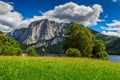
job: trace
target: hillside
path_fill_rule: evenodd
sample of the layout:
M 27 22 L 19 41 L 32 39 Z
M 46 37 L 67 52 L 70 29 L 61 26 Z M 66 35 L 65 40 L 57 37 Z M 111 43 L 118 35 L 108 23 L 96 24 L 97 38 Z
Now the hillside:
M 1 55 L 0 60 L 0 79 L 3 80 L 119 80 L 120 78 L 120 64 L 108 61 L 97 60 L 93 59 L 81 58 L 68 58 L 50 57 L 2 57 Z
M 114 44 L 114 40 L 115 41 L 120 38 L 117 38 L 119 37 L 105 35 L 91 29 L 90 29 L 93 34 L 94 34 L 97 39 L 99 39 L 103 40 L 105 45 L 107 46 L 113 42 Z
M 120 55 L 120 38 L 116 39 L 113 43 L 112 41 L 107 47 L 108 52 L 111 54 L 116 55 Z

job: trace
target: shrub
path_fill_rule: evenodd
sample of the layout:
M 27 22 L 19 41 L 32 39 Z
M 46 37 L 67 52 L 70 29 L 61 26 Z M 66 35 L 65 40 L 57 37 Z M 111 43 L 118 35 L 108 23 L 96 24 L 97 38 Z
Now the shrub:
M 71 57 L 80 57 L 81 55 L 80 51 L 78 49 L 72 48 L 70 48 L 66 50 L 66 56 Z
M 15 55 L 18 56 L 22 54 L 22 52 L 21 48 L 16 48 L 12 46 L 2 46 L 0 50 L 0 55 L 2 55 L 9 56 L 7 55 L 11 56 Z
M 103 59 L 107 59 L 108 58 L 108 54 L 105 50 L 105 46 L 102 40 L 96 40 L 95 45 L 93 48 L 93 57 L 96 58 Z
M 22 49 L 20 47 L 18 42 L 3 34 L 0 34 L 0 55 L 4 55 L 6 56 L 10 55 L 8 56 L 17 55 L 21 55 L 22 53 Z
M 36 52 L 35 48 L 31 47 L 28 47 L 26 50 L 27 55 L 30 56 L 36 56 Z

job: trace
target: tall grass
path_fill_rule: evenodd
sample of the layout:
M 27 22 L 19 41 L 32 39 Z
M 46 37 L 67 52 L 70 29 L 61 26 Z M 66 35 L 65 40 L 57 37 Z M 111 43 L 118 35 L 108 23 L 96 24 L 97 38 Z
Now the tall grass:
M 0 80 L 120 80 L 120 63 L 118 63 L 107 61 L 98 60 L 94 59 L 80 58 L 68 58 L 50 57 L 0 57 Z

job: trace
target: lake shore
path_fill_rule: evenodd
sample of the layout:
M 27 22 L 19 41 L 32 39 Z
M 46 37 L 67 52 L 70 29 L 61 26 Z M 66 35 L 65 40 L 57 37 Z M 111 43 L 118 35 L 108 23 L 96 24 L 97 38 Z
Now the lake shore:
M 120 62 L 120 55 L 109 55 L 108 57 L 110 61 L 116 62 Z

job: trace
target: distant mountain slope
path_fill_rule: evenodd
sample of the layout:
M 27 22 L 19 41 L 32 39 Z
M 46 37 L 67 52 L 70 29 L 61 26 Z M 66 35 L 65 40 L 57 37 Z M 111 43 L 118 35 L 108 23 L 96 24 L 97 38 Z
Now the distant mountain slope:
M 40 51 L 41 51 L 39 47 L 43 47 L 46 48 L 47 53 L 48 52 L 53 52 L 62 53 L 63 51 L 62 47 L 63 37 L 65 34 L 65 30 L 69 28 L 72 23 L 58 23 L 54 21 L 49 21 L 48 19 L 45 19 L 41 20 L 35 21 L 30 24 L 28 28 L 24 28 L 15 30 L 9 33 L 8 35 L 15 39 L 21 43 L 26 45 L 30 45 L 35 47 Z M 111 36 L 104 35 L 98 32 L 91 29 L 90 29 L 93 34 L 94 34 L 97 39 L 102 39 L 107 47 L 107 51 L 110 53 L 112 53 L 118 51 L 117 53 L 120 52 L 119 49 L 120 51 L 119 47 L 120 43 L 120 38 Z M 112 46 L 115 46 L 113 49 Z M 114 45 L 116 44 L 117 46 Z
M 108 46 L 106 45 L 110 44 L 116 40 L 120 38 L 112 36 L 105 35 L 91 29 L 90 29 L 93 34 L 94 34 L 97 39 L 99 39 L 103 40 L 105 45 Z
M 112 41 L 111 43 L 107 45 L 107 49 L 110 54 L 113 54 L 120 55 L 120 38 L 116 39 L 113 43 Z

